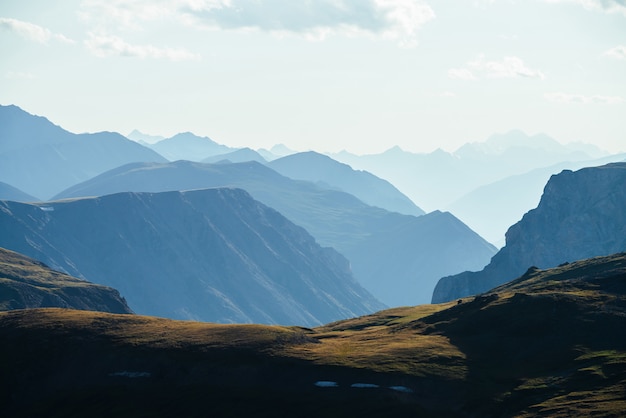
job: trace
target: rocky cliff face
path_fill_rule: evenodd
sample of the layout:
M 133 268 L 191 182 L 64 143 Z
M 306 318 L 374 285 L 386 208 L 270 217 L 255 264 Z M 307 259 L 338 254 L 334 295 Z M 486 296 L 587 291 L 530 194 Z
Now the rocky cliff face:
M 306 231 L 290 222 L 278 212 L 252 199 L 248 193 L 239 189 L 210 189 L 185 192 L 143 193 L 120 193 L 102 197 L 34 204 L 0 201 L 0 245 L 41 260 L 56 269 L 118 289 L 136 313 L 179 319 L 192 319 L 215 322 L 244 322 L 314 325 L 373 312 L 384 307 L 354 280 L 345 258 L 332 249 L 320 247 Z
M 616 163 L 603 166 L 583 169 L 574 172 L 567 170 L 551 177 L 545 188 L 538 207 L 524 215 L 521 221 L 509 228 L 506 235 L 506 246 L 495 255 L 489 265 L 479 272 L 467 272 L 442 278 L 435 289 L 432 302 L 438 303 L 486 291 L 521 275 L 531 266 L 546 268 L 580 259 L 626 251 L 626 163 Z
M 55 307 L 116 313 L 132 313 L 126 302 L 115 289 L 95 284 L 52 270 L 44 264 L 15 252 L 0 248 L 0 310 L 6 310 L 47 307 Z

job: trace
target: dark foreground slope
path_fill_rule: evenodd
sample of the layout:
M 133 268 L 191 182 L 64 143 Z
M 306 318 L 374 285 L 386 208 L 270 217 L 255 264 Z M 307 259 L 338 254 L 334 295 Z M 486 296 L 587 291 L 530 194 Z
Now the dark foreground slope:
M 567 170 L 551 177 L 545 188 L 538 207 L 530 211 L 517 223 L 509 228 L 506 235 L 506 246 L 499 251 L 481 272 L 470 271 L 442 278 L 435 288 L 432 301 L 437 303 L 483 292 L 523 274 L 529 267 L 550 268 L 569 261 L 626 251 L 626 163 L 613 163 L 602 166 L 586 168 L 574 172 Z
M 13 361 L 0 363 L 0 402 L 10 416 L 221 416 L 376 417 L 385 416 L 456 417 L 547 416 L 560 417 L 583 416 L 618 417 L 626 410 L 626 337 L 622 331 L 626 328 L 626 253 L 583 261 L 547 271 L 532 271 L 511 285 L 489 294 L 449 304 L 398 308 L 313 329 L 251 325 L 222 325 L 173 321 L 147 317 L 58 310 L 14 311 L 0 314 L 0 356 Z
M 384 306 L 357 284 L 350 272 L 347 260 L 333 249 L 320 247 L 308 233 L 273 210 L 252 199 L 248 193 L 239 189 L 209 189 L 185 192 L 143 193 L 123 193 L 94 198 L 31 204 L 0 201 L 0 245 L 35 258 L 75 276 L 118 289 L 136 313 L 179 319 L 191 319 L 217 322 L 298 324 L 315 325 L 372 312 Z
M 0 248 L 0 310 L 5 310 L 46 307 L 56 307 L 117 313 L 132 313 L 126 302 L 115 289 L 94 284 L 50 269 L 44 264 L 15 252 Z

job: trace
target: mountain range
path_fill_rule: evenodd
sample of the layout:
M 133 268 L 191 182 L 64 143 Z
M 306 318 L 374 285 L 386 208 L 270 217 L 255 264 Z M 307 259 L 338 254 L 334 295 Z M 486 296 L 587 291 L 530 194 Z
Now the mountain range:
M 193 161 L 201 161 L 206 158 L 235 151 L 235 149 L 218 143 L 207 137 L 201 137 L 189 132 L 184 132 L 169 138 L 164 139 L 155 143 L 146 145 L 170 161 L 184 160 Z
M 626 338 L 621 330 L 626 328 L 626 253 L 575 262 L 550 270 L 536 270 L 486 294 L 447 304 L 397 308 L 313 328 L 248 325 L 222 325 L 139 316 L 56 309 L 18 310 L 0 313 L 0 355 L 4 360 L 0 377 L 0 402 L 7 417 L 41 416 L 60 417 L 156 416 L 355 417 L 405 416 L 438 417 L 622 416 L 626 402 Z
M 7 183 L 16 188 L 39 199 L 48 199 L 54 195 L 72 185 L 90 178 L 103 172 L 129 162 L 144 161 L 162 162 L 166 160 L 155 152 L 114 132 L 103 132 L 91 134 L 73 134 L 53 124 L 44 117 L 32 115 L 15 106 L 0 106 L 0 181 Z
M 390 183 L 366 171 L 356 171 L 346 164 L 340 163 L 325 155 L 312 151 L 289 155 L 272 161 L 266 164 L 279 173 L 292 179 L 310 181 L 323 187 L 336 189 L 352 194 L 368 205 L 379 207 L 400 213 L 417 216 L 425 214 L 423 210 L 416 206 L 413 202 Z
M 235 163 L 252 161 L 256 161 L 260 163 L 265 164 L 267 161 L 263 156 L 256 151 L 249 148 L 242 148 L 234 151 L 223 154 L 214 155 L 206 158 L 200 161 L 206 163 L 215 163 L 226 162 Z
M 209 189 L 185 192 L 143 193 L 120 193 L 101 197 L 31 204 L 0 201 L 0 245 L 42 261 L 56 270 L 118 289 L 136 313 L 179 319 L 192 319 L 217 322 L 247 322 L 313 325 L 371 312 L 384 306 L 354 281 L 346 259 L 331 248 L 321 248 L 307 232 L 291 223 L 276 211 L 252 199 L 248 193 L 239 189 Z
M 541 134 L 530 136 L 519 130 L 514 130 L 504 134 L 494 134 L 484 142 L 468 143 L 453 152 L 447 152 L 440 149 L 428 154 L 410 153 L 396 146 L 383 153 L 359 156 L 344 152 L 330 156 L 340 161 L 344 162 L 356 169 L 364 169 L 391 182 L 421 207 L 427 210 L 442 209 L 464 195 L 481 186 L 513 175 L 522 174 L 537 168 L 549 166 L 565 161 L 579 161 L 590 160 L 594 158 L 582 151 L 563 145 L 546 135 Z
M 232 164 L 203 164 L 184 161 L 165 164 L 149 163 L 130 164 L 110 171 L 62 192 L 55 198 L 62 199 L 86 196 L 100 196 L 118 192 L 155 192 L 171 190 L 187 190 L 212 187 L 238 187 L 246 190 L 257 200 L 277 210 L 297 225 L 304 227 L 321 245 L 335 248 L 349 259 L 357 280 L 376 297 L 389 306 L 410 305 L 429 302 L 434 286 L 440 277 L 470 269 L 481 269 L 495 253 L 495 248 L 451 215 L 435 212 L 417 217 L 393 212 L 367 205 L 352 195 L 344 192 L 322 188 L 310 182 L 294 180 L 283 176 L 266 166 L 256 162 Z M 399 234 L 394 237 L 390 231 Z
M 0 311 L 6 310 L 54 307 L 106 312 L 115 313 L 132 313 L 126 302 L 115 289 L 95 284 L 52 270 L 43 263 L 15 252 L 0 248 Z
M 482 292 L 508 281 L 522 274 L 531 267 L 547 268 L 584 258 L 610 254 L 626 250 L 626 163 L 611 163 L 603 166 L 584 168 L 577 171 L 565 170 L 551 177 L 546 185 L 538 206 L 524 215 L 520 221 L 509 228 L 506 234 L 506 244 L 482 271 L 470 271 L 442 278 L 438 283 L 433 294 L 432 303 L 439 303 Z

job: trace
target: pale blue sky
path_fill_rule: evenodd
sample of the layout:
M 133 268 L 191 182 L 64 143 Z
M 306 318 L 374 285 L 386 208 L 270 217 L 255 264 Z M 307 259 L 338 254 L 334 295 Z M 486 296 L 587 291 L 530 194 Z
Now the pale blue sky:
M 293 0 L 2 0 L 0 12 L 0 104 L 16 104 L 31 113 L 39 114 L 74 132 L 113 130 L 126 134 L 135 129 L 151 134 L 169 136 L 182 131 L 191 131 L 231 146 L 269 147 L 281 142 L 297 150 L 380 152 L 396 145 L 413 152 L 429 152 L 439 147 L 451 151 L 466 142 L 481 141 L 493 133 L 519 128 L 530 134 L 544 132 L 563 143 L 577 141 L 591 142 L 611 152 L 626 151 L 626 5 L 623 0 L 331 0 L 303 1 Z

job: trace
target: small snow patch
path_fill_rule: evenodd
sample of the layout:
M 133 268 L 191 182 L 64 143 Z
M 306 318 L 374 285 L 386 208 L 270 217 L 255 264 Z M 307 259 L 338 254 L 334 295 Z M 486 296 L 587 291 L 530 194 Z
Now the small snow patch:
M 138 372 L 124 371 L 120 371 L 122 372 L 118 372 L 110 373 L 109 376 L 116 377 L 137 378 L 146 377 L 150 377 L 152 373 L 148 372 Z
M 411 389 L 404 386 L 390 386 L 389 389 L 400 392 L 407 393 L 413 393 L 413 391 Z
M 356 388 L 379 388 L 379 385 L 367 383 L 355 383 L 351 385 L 351 387 Z
M 317 381 L 315 384 L 315 386 L 320 387 L 338 387 L 338 383 L 333 381 Z
M 49 212 L 54 211 L 54 207 L 50 206 L 42 206 L 39 208 L 43 211 Z

